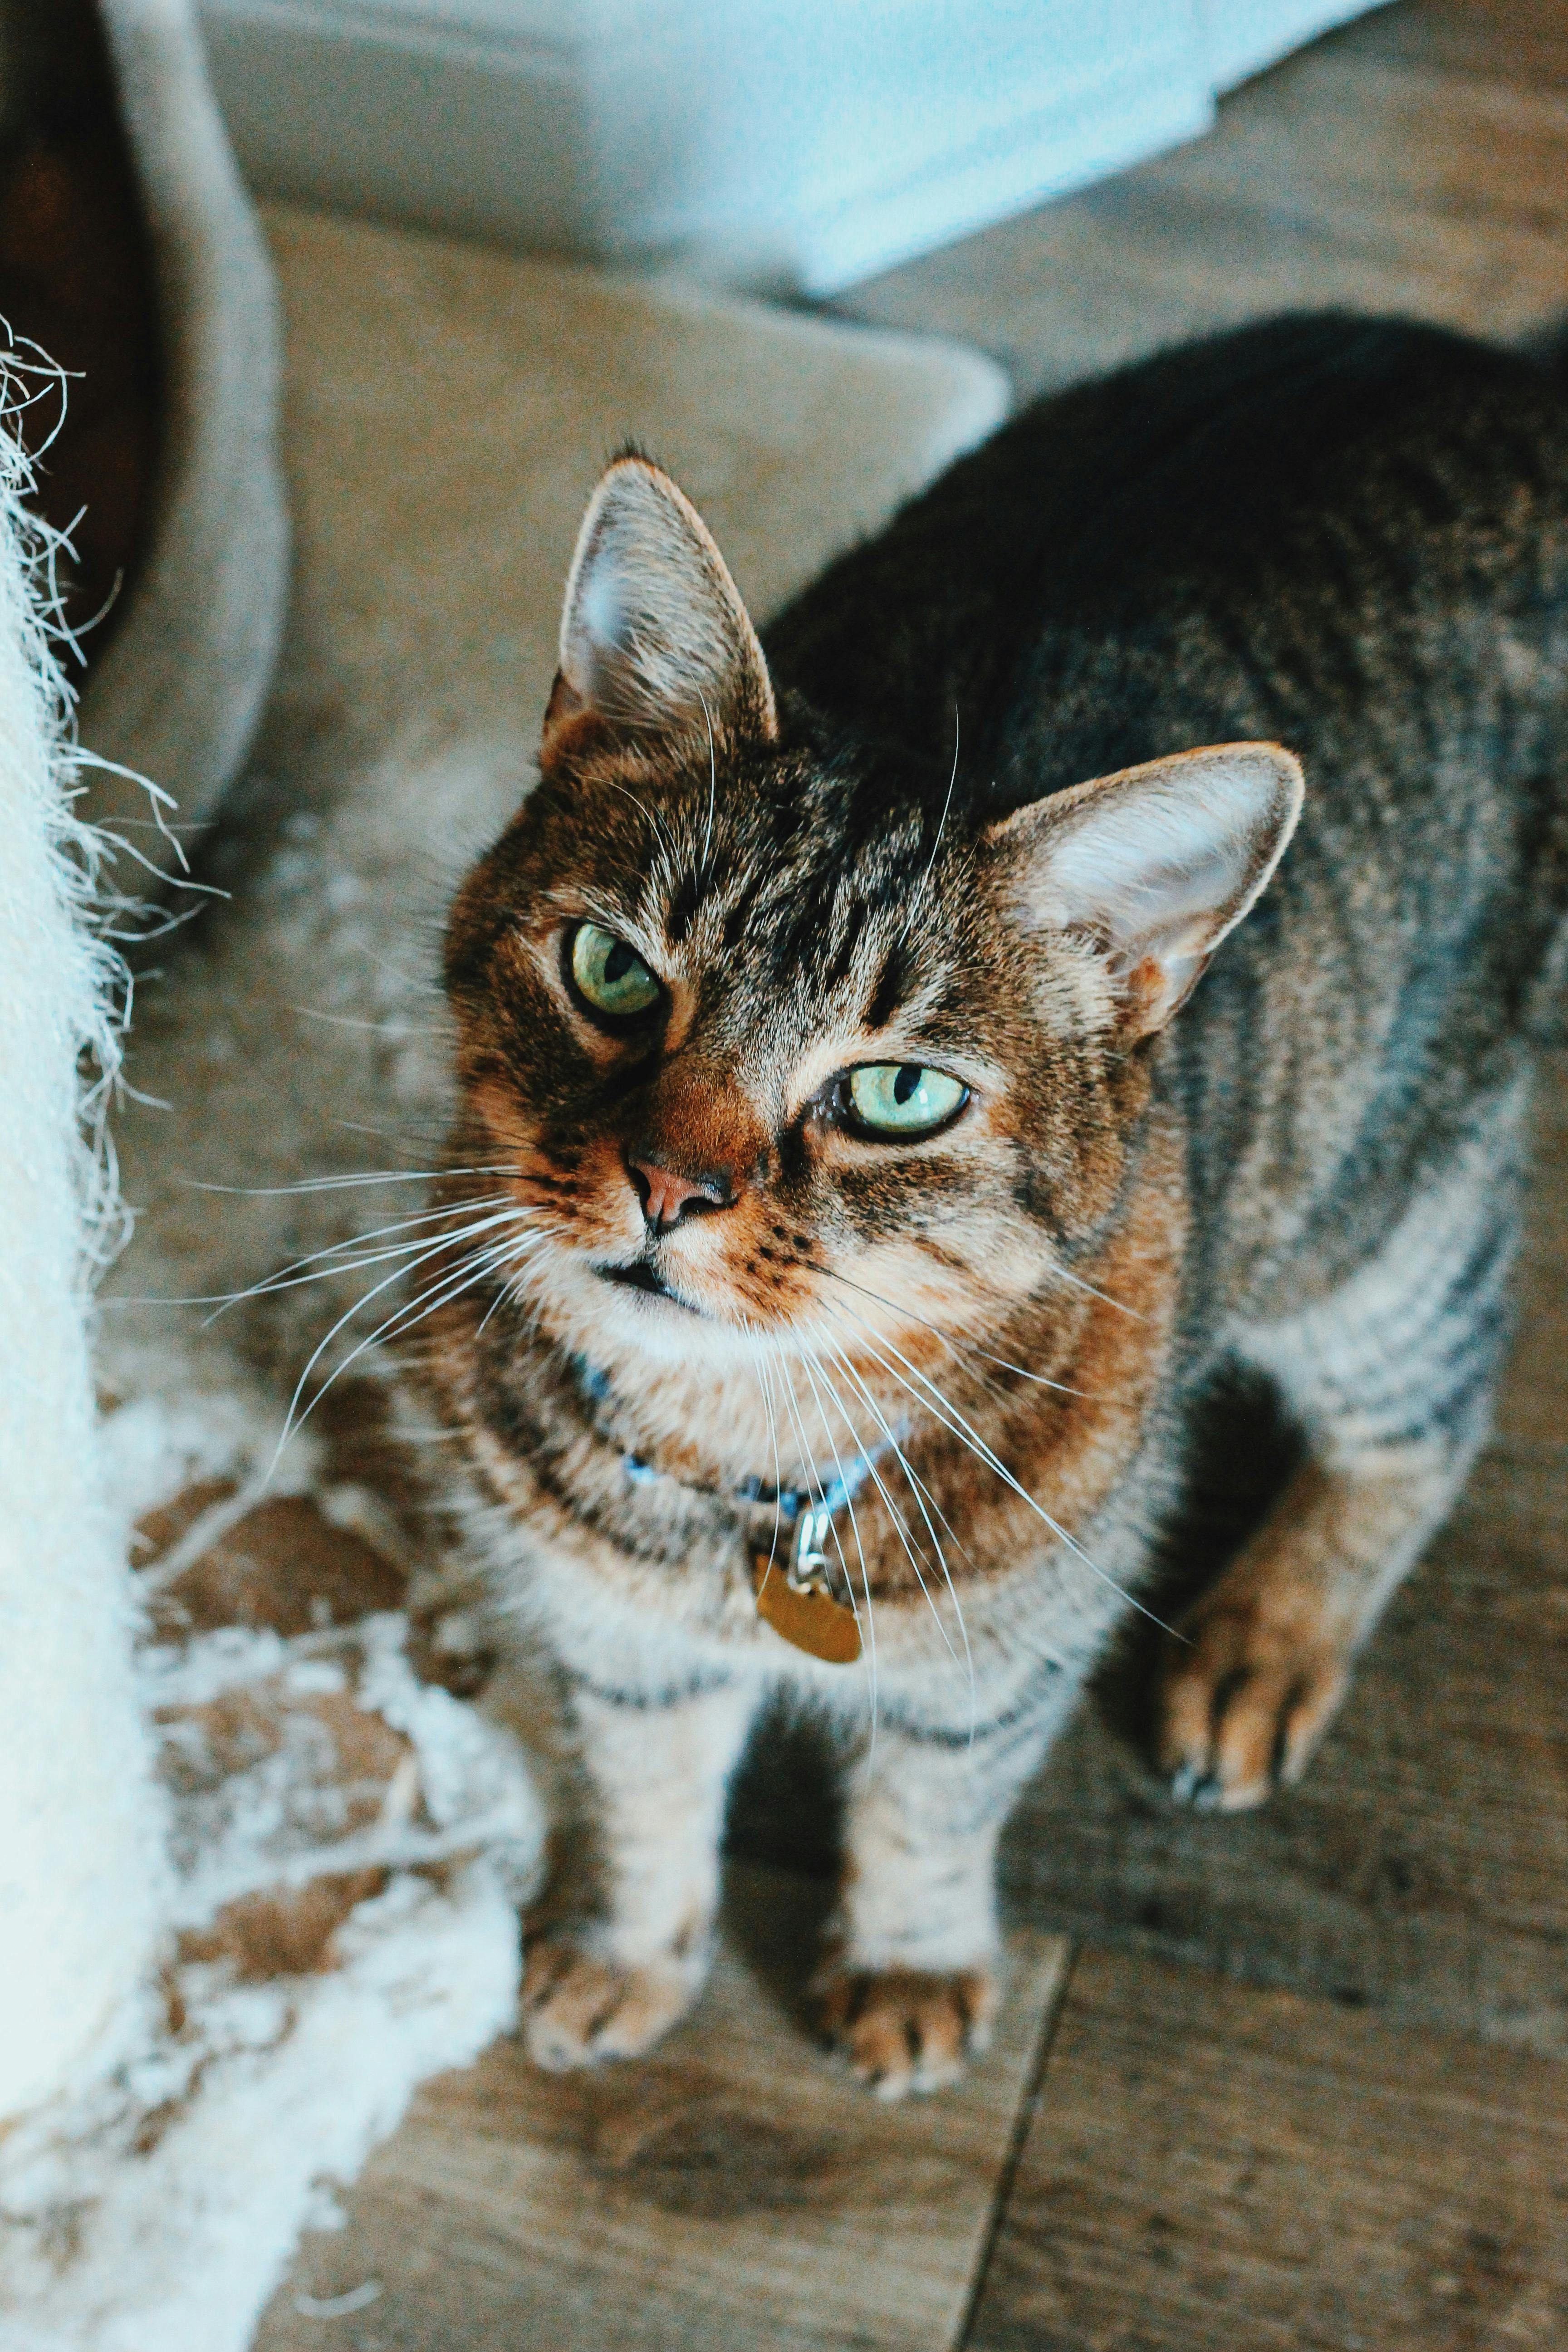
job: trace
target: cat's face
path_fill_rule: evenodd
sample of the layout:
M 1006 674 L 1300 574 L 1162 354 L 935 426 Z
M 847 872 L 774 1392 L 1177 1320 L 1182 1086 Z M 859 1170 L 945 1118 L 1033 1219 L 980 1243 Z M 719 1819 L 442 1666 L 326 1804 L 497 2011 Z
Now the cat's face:
M 981 1337 L 1043 1284 L 1073 1285 L 1072 1264 L 1114 1204 L 1148 1077 L 1142 1042 L 1161 1027 L 1271 871 L 1300 803 L 1294 763 L 1268 748 L 1194 755 L 1026 809 L 999 826 L 943 822 L 945 773 L 837 746 L 806 712 L 778 714 L 759 645 L 712 541 L 666 478 L 634 460 L 612 469 L 588 514 L 572 578 L 538 790 L 458 897 L 447 944 L 471 1155 L 539 1213 L 525 1294 L 549 1328 L 582 1351 L 722 1368 L 769 1339 L 858 1360 L 868 1346 L 927 1358 L 934 1333 Z
M 484 1137 L 479 1159 L 515 1162 L 553 1231 L 530 1286 L 553 1328 L 616 1337 L 658 1355 L 721 1357 L 748 1323 L 776 1334 L 804 1320 L 847 1343 L 867 1322 L 903 1344 L 921 1324 L 974 1331 L 1040 1281 L 1066 1234 L 1080 1234 L 1114 1192 L 1133 1073 L 1101 1051 L 1103 993 L 1087 957 L 1046 958 L 1008 917 L 989 863 L 958 838 L 932 848 L 931 818 L 829 775 L 809 750 L 716 750 L 712 775 L 702 755 L 651 776 L 619 760 L 540 786 L 512 833 L 466 894 L 454 931 L 454 990 L 464 1021 L 464 1068 Z

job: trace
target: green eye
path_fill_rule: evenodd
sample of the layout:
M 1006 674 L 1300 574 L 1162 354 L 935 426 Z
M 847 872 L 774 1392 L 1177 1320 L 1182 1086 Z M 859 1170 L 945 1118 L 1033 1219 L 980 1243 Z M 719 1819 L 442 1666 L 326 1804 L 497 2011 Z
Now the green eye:
M 642 1013 L 660 999 L 660 985 L 634 950 L 595 923 L 584 922 L 575 929 L 571 945 L 571 973 L 576 987 L 587 1003 L 601 1013 L 613 1017 L 628 1017 Z
M 943 1073 L 915 1064 L 863 1066 L 849 1072 L 845 1083 L 848 1107 L 857 1124 L 865 1129 L 884 1136 L 917 1137 L 929 1133 L 950 1120 L 966 1104 L 969 1089 L 959 1081 Z

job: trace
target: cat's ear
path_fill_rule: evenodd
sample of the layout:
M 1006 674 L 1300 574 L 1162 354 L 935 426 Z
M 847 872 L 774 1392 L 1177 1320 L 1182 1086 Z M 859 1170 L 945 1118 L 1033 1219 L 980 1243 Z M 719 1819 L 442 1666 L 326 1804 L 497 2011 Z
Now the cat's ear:
M 773 740 L 778 730 L 773 688 L 757 634 L 714 540 L 689 500 L 660 468 L 630 456 L 616 461 L 600 480 L 584 516 L 570 570 L 559 640 L 559 669 L 544 724 L 542 763 L 584 719 L 596 720 L 616 734 L 652 738 L 721 730 L 732 740 Z
M 989 841 L 1005 860 L 1026 925 L 1070 932 L 1091 942 L 1103 954 L 1120 1002 L 1120 1025 L 1130 1041 L 1163 1027 L 1189 994 L 1216 946 L 1250 909 L 1268 881 L 1294 831 L 1303 800 L 1302 771 L 1291 753 L 1269 742 L 1220 745 L 1164 758 L 1073 788 L 1022 809 L 990 831 Z

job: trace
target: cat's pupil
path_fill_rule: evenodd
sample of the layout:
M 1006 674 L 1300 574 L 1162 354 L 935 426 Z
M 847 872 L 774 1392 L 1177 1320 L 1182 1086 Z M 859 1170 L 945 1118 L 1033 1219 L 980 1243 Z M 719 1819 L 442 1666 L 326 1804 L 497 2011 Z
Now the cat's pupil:
M 612 985 L 620 981 L 633 966 L 637 960 L 632 950 L 625 943 L 617 941 L 611 948 L 605 961 L 604 972 L 605 981 Z
M 900 1106 L 907 1102 L 919 1086 L 923 1076 L 923 1066 L 901 1065 L 894 1082 L 893 1092 L 895 1101 Z

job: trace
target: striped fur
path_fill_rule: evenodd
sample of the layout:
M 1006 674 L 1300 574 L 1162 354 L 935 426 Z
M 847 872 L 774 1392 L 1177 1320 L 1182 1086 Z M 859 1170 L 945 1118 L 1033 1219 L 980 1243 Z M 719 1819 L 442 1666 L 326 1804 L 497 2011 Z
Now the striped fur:
M 486 1581 L 507 1660 L 497 1697 L 549 1759 L 562 1822 L 556 1886 L 531 1944 L 527 2035 L 548 2065 L 639 2051 L 695 1996 L 707 1958 L 728 1779 L 764 1697 L 784 1683 L 834 1725 L 846 1768 L 846 1874 L 823 1986 L 827 2021 L 885 2094 L 945 2081 L 987 2029 L 996 1937 L 991 1867 L 999 1825 L 1152 1567 L 1206 1386 L 1237 1361 L 1271 1380 L 1305 1443 L 1295 1481 L 1219 1578 L 1169 1660 L 1160 1741 L 1177 1790 L 1221 1808 L 1249 1804 L 1304 1767 L 1380 1610 L 1450 1504 L 1483 1436 L 1505 1328 L 1531 1059 L 1563 913 L 1568 602 L 1568 403 L 1528 363 L 1415 327 L 1289 320 L 1157 361 L 1032 409 L 811 589 L 759 645 L 715 547 L 672 486 L 637 460 L 600 492 L 575 572 L 536 791 L 457 898 L 447 944 L 465 1111 L 444 1197 L 456 1210 L 500 1186 L 523 1218 L 513 1254 L 457 1265 L 420 1371 L 467 1442 L 453 1516 Z M 861 1668 L 826 1667 L 784 1646 L 754 1613 L 743 1487 L 825 1485 L 866 1454 L 837 1571 L 864 1621 Z M 842 1073 L 873 1061 L 940 1068 L 973 1090 L 951 1129 L 912 1144 L 871 1143 L 843 1124 Z M 589 920 L 629 944 L 662 985 L 642 1028 L 574 1003 L 562 944 Z M 639 1166 L 675 1171 L 694 1206 L 668 1229 L 644 1216 Z M 1189 849 L 1204 793 L 1213 852 Z

